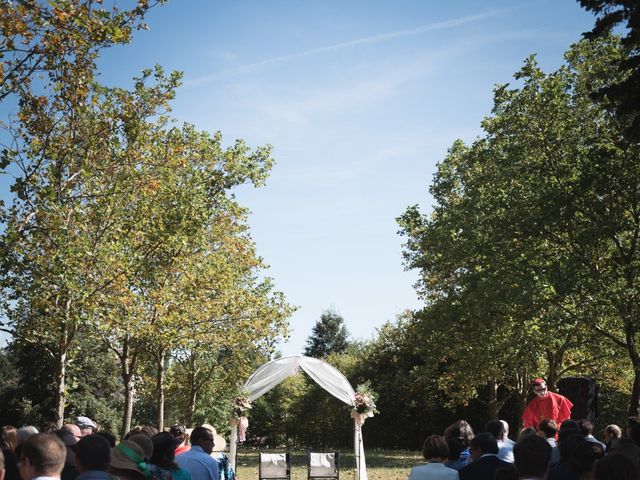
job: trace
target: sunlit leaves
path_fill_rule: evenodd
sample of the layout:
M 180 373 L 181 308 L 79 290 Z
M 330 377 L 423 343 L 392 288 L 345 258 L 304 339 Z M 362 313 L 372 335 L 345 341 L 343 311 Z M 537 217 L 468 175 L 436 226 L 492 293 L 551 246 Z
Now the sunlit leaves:
M 546 75 L 531 56 L 517 75 L 519 87 L 496 86 L 492 115 L 482 122 L 486 134 L 468 147 L 457 141 L 439 167 L 431 191 L 436 202 L 432 215 L 424 216 L 413 206 L 398 220 L 407 239 L 405 258 L 409 267 L 420 269 L 418 289 L 427 306 L 419 315 L 426 341 L 425 354 L 432 359 L 442 388 L 464 399 L 473 394 L 473 388 L 493 379 L 515 387 L 523 372 L 545 371 L 552 383 L 569 368 L 589 369 L 589 361 L 579 360 L 584 349 L 594 357 L 610 348 L 609 340 L 623 347 L 626 330 L 633 329 L 637 295 L 638 187 L 638 150 L 622 143 L 616 118 L 589 98 L 590 90 L 617 75 L 609 61 L 624 54 L 615 38 L 596 43 L 581 42 L 567 52 L 567 63 L 555 72 Z M 601 332 L 607 341 L 591 343 Z M 448 346 L 443 352 L 436 348 L 447 341 Z

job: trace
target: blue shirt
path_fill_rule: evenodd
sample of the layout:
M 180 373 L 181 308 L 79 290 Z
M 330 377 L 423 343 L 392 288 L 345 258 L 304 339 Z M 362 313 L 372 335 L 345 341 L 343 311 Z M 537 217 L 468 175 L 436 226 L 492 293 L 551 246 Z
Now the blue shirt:
M 186 470 L 190 473 L 192 480 L 219 480 L 219 476 L 218 463 L 198 445 L 193 445 L 191 449 L 177 456 L 175 460 L 179 467 Z

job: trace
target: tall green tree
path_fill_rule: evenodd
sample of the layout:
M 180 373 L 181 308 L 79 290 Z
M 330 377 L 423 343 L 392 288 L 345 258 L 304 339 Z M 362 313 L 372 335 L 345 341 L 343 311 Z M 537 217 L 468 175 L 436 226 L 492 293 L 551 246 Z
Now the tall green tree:
M 104 141 L 110 123 L 104 118 L 98 121 L 94 107 L 95 95 L 90 96 L 95 70 L 95 61 L 101 48 L 129 41 L 132 29 L 139 26 L 150 4 L 142 0 L 131 10 L 106 9 L 95 1 L 61 0 L 50 3 L 32 1 L 2 2 L 0 10 L 0 25 L 3 32 L 0 51 L 0 100 L 15 94 L 19 105 L 18 115 L 4 120 L 5 134 L 0 167 L 10 166 L 16 177 L 12 190 L 15 200 L 10 208 L 2 212 L 3 230 L 3 302 L 9 323 L 5 330 L 24 341 L 45 346 L 54 366 L 56 381 L 55 418 L 60 426 L 64 417 L 66 369 L 78 329 L 87 319 L 87 304 L 104 285 L 98 285 L 90 271 L 95 258 L 95 248 L 109 219 L 102 218 L 103 224 L 88 235 L 83 218 L 87 215 L 87 200 L 93 198 L 83 181 L 89 171 L 108 171 L 109 148 Z M 102 154 L 102 164 L 94 162 Z
M 273 161 L 268 146 L 250 150 L 241 140 L 224 149 L 221 134 L 210 135 L 189 125 L 174 128 L 167 116 L 154 117 L 174 95 L 177 77 L 164 75 L 160 68 L 137 79 L 134 90 L 105 89 L 101 109 L 122 120 L 122 129 L 114 132 L 112 154 L 123 159 L 119 195 L 100 199 L 110 213 L 109 243 L 105 245 L 99 274 L 106 280 L 115 272 L 121 273 L 102 290 L 93 315 L 103 339 L 118 355 L 125 394 L 125 410 L 122 427 L 122 434 L 129 430 L 133 406 L 133 383 L 138 362 L 146 356 L 152 358 L 157 372 L 157 423 L 162 426 L 165 368 L 173 350 L 190 348 L 195 343 L 225 346 L 271 340 L 284 333 L 289 307 L 268 278 L 260 279 L 263 265 L 248 234 L 246 220 L 248 212 L 235 201 L 231 189 L 246 183 L 258 186 L 263 184 Z
M 449 373 L 468 371 L 466 376 L 484 384 L 495 379 L 517 387 L 521 376 L 538 371 L 556 379 L 562 372 L 597 367 L 597 363 L 617 349 L 619 356 L 624 352 L 637 372 L 636 330 L 637 286 L 636 278 L 638 225 L 637 211 L 638 149 L 622 140 L 617 117 L 589 98 L 592 90 L 618 78 L 611 61 L 627 54 L 616 39 L 610 38 L 597 42 L 579 42 L 566 55 L 567 64 L 549 75 L 541 71 L 532 56 L 516 76 L 521 88 L 496 87 L 493 114 L 482 123 L 486 134 L 469 147 L 457 142 L 439 169 L 431 190 L 437 203 L 432 215 L 426 217 L 411 207 L 400 220 L 407 242 L 406 258 L 409 266 L 420 269 L 419 291 L 427 303 L 422 315 L 428 334 L 452 344 L 443 355 Z M 630 412 L 637 409 L 636 394 L 630 401 Z M 507 369 L 520 365 L 511 375 Z
M 333 309 L 329 309 L 322 312 L 321 316 L 314 326 L 311 334 L 307 339 L 307 344 L 304 351 L 305 355 L 318 358 L 322 358 L 327 356 L 332 353 L 340 353 L 345 351 L 349 344 L 348 338 L 349 334 L 344 322 L 343 317 Z

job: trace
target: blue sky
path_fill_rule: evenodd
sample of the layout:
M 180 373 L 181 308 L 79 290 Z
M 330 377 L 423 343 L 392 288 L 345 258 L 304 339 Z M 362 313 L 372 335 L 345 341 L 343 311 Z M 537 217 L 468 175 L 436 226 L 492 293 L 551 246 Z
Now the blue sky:
M 250 145 L 273 144 L 276 165 L 265 188 L 240 188 L 236 197 L 253 211 L 250 220 L 253 237 L 276 285 L 299 309 L 291 319 L 291 339 L 279 349 L 285 354 L 299 354 L 322 310 L 332 307 L 342 314 L 354 338 L 370 339 L 378 327 L 404 309 L 420 306 L 412 286 L 417 274 L 404 271 L 401 257 L 402 243 L 395 220 L 409 205 L 420 204 L 424 211 L 430 210 L 429 186 L 437 164 L 457 137 L 470 142 L 480 133 L 480 120 L 491 112 L 493 84 L 509 82 L 527 56 L 536 52 L 544 69 L 554 69 L 561 64 L 563 53 L 595 20 L 573 0 L 503 1 L 362 0 L 352 1 L 241 0 L 237 1 L 173 0 L 148 14 L 149 31 L 138 32 L 132 44 L 104 51 L 100 63 L 103 83 L 126 85 L 141 69 L 159 63 L 167 69 L 184 71 L 184 83 L 175 102 L 173 115 L 204 130 L 221 131 L 228 144 L 241 137 Z

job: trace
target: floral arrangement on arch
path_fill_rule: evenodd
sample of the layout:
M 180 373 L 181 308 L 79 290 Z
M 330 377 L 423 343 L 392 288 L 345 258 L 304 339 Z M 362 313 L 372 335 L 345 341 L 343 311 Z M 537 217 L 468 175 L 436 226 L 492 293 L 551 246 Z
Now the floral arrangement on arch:
M 353 412 L 357 414 L 363 415 L 366 417 L 370 417 L 374 414 L 378 413 L 375 402 L 378 396 L 371 388 L 370 380 L 357 386 L 355 396 Z
M 250 409 L 252 408 L 252 404 L 247 395 L 243 393 L 237 397 L 233 400 L 232 405 L 232 413 L 234 418 L 246 418 Z

